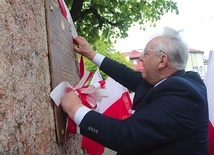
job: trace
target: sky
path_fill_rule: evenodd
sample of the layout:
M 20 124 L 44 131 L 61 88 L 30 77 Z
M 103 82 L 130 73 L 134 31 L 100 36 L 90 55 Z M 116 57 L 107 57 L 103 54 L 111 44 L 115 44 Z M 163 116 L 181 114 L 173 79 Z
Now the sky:
M 174 0 L 172 1 L 176 2 L 179 10 L 179 16 L 174 13 L 168 13 L 163 16 L 160 21 L 155 24 L 157 24 L 155 28 L 147 27 L 146 31 L 140 30 L 139 25 L 130 28 L 128 32 L 129 36 L 124 39 L 118 39 L 115 45 L 115 50 L 122 52 L 129 52 L 133 50 L 143 49 L 151 37 L 151 36 L 160 31 L 166 26 L 173 28 L 176 30 L 183 30 L 181 34 L 183 39 L 189 46 L 189 48 L 204 51 L 204 55 L 207 59 L 210 50 L 214 50 L 214 10 L 213 8 L 214 4 L 214 0 Z

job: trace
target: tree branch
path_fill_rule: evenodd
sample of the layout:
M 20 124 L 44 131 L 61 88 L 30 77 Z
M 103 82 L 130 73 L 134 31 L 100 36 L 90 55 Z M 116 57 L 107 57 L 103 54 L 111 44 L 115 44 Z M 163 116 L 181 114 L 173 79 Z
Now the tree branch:
M 99 28 L 102 28 L 103 24 L 107 23 L 108 24 L 112 25 L 113 26 L 117 26 L 122 24 L 122 21 L 118 22 L 116 22 L 114 23 L 103 17 L 98 13 L 98 10 L 93 7 L 90 7 L 89 9 L 82 11 L 82 7 L 83 7 L 84 0 L 73 0 L 72 7 L 70 11 L 73 21 L 76 22 L 79 18 L 83 18 L 88 15 L 91 14 L 96 18 L 98 22 Z
M 90 7 L 90 8 L 84 11 L 82 11 L 79 17 L 82 18 L 88 15 L 89 14 L 93 14 L 94 16 L 98 21 L 99 27 L 102 28 L 103 24 L 106 23 L 111 24 L 109 25 L 115 26 L 119 25 L 123 22 L 119 21 L 121 22 L 116 22 L 114 23 L 103 17 L 98 13 L 97 9 L 96 9 L 92 7 Z
M 71 11 L 70 9 L 70 13 L 74 22 L 78 20 L 79 16 L 81 15 L 81 11 L 83 6 L 84 0 L 73 0 L 73 2 L 71 6 L 72 6 Z

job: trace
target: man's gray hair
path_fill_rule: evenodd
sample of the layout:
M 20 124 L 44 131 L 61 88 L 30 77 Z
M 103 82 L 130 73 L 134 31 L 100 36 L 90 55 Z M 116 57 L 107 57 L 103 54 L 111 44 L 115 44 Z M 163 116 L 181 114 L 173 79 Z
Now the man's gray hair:
M 159 36 L 162 36 L 166 38 L 167 39 L 164 39 L 157 45 L 156 50 L 157 50 L 156 54 L 160 53 L 161 52 L 165 53 L 168 56 L 170 64 L 176 69 L 181 70 L 186 68 L 188 58 L 188 54 L 189 50 L 188 46 L 183 40 L 180 36 L 180 32 L 182 31 L 177 31 L 171 28 L 167 27 L 165 27 L 162 34 Z

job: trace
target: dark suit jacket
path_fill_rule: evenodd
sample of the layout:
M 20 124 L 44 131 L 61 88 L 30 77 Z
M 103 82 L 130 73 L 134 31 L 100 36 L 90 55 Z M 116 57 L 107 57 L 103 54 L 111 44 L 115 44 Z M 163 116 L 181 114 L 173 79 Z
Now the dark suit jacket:
M 135 113 L 127 119 L 123 120 L 114 119 L 93 111 L 87 113 L 80 124 L 80 128 L 81 134 L 90 138 L 109 148 L 118 152 L 118 154 L 137 155 L 208 155 L 208 116 L 206 92 L 206 88 L 198 73 L 192 72 L 178 71 L 154 88 L 150 90 L 151 86 L 142 77 L 140 72 L 133 71 L 125 66 L 114 61 L 108 58 L 105 58 L 100 68 L 111 77 L 129 89 L 135 92 L 135 95 L 133 103 L 133 108 L 136 109 Z

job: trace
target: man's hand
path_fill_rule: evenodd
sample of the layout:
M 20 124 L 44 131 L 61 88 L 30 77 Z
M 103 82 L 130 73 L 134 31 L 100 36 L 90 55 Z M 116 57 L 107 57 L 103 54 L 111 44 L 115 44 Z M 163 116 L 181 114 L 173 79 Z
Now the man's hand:
M 72 91 L 64 95 L 64 97 L 62 99 L 61 104 L 64 111 L 65 112 L 67 113 L 72 120 L 74 120 L 74 116 L 76 112 L 79 108 L 83 106 L 82 102 L 78 96 L 75 92 Z
M 79 36 L 75 38 L 74 39 L 76 44 L 74 45 L 74 49 L 77 53 L 86 57 L 90 60 L 94 60 L 93 59 L 96 54 L 96 52 L 92 49 L 90 45 L 86 40 L 84 37 Z

